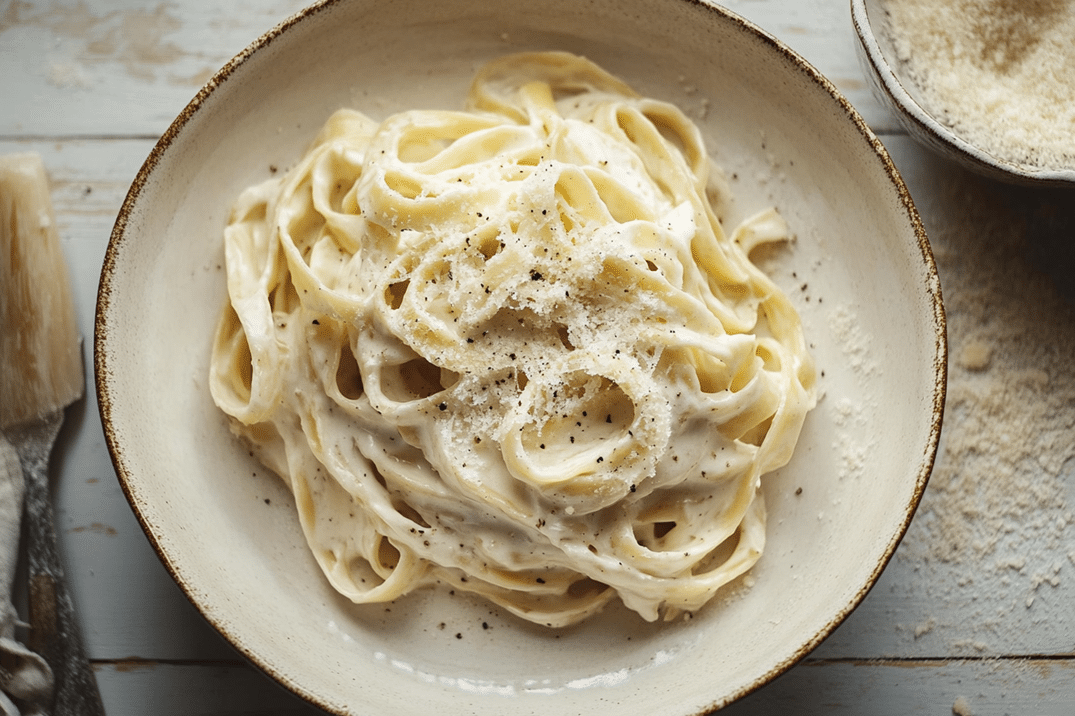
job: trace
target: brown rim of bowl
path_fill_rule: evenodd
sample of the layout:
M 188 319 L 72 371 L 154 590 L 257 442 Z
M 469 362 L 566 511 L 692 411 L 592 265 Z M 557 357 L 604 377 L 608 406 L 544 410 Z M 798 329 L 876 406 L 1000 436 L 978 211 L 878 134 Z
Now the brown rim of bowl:
M 866 0 L 850 0 L 852 22 L 865 60 L 880 85 L 879 89 L 887 95 L 888 104 L 901 114 L 901 119 L 911 134 L 935 151 L 939 150 L 977 173 L 1006 182 L 1030 186 L 1051 186 L 1072 188 L 1075 184 L 1075 168 L 1063 169 L 1034 168 L 1010 163 L 993 155 L 961 138 L 938 120 L 912 97 L 882 50 L 875 33 Z
M 906 532 L 927 485 L 936 456 L 945 404 L 947 363 L 947 332 L 939 278 L 928 238 L 908 190 L 884 146 L 851 104 L 827 78 L 788 46 L 757 25 L 708 0 L 666 0 L 694 5 L 729 21 L 772 48 L 833 99 L 874 152 L 892 184 L 914 233 L 926 272 L 924 287 L 933 307 L 932 323 L 936 348 L 933 361 L 932 421 L 928 439 L 922 454 L 912 498 L 905 507 L 902 522 L 867 581 L 836 616 L 796 652 L 773 667 L 753 683 L 712 703 L 703 713 L 723 707 L 760 689 L 793 667 L 827 638 L 861 603 L 880 577 Z M 104 258 L 95 312 L 94 364 L 96 393 L 107 447 L 121 487 L 153 549 L 188 600 L 208 622 L 256 667 L 309 703 L 323 709 L 328 706 L 235 640 L 223 625 L 206 613 L 191 595 L 191 590 L 169 559 L 138 507 L 119 440 L 112 428 L 109 386 L 112 377 L 107 348 L 109 333 L 107 319 L 112 298 L 111 281 L 119 262 L 128 221 L 148 180 L 166 151 L 212 92 L 249 58 L 299 22 L 346 0 L 322 0 L 290 16 L 259 37 L 214 74 L 165 131 L 136 175 L 119 211 Z

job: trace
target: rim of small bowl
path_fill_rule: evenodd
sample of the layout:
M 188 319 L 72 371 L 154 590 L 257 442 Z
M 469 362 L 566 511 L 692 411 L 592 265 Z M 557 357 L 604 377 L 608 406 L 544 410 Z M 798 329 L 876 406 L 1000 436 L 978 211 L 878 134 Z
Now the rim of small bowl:
M 900 114 L 900 118 L 913 136 L 931 149 L 940 151 L 963 163 L 967 167 L 981 174 L 1010 183 L 1035 186 L 1062 186 L 1075 188 L 1075 167 L 1062 169 L 1034 168 L 1005 161 L 965 140 L 939 121 L 913 98 L 878 42 L 867 0 L 850 0 L 852 22 L 862 50 L 860 56 L 867 62 L 880 86 L 873 88 L 885 93 L 888 103 Z
M 902 508 L 902 518 L 867 580 L 830 620 L 789 657 L 773 665 L 754 681 L 732 693 L 713 695 L 713 702 L 703 713 L 729 705 L 771 683 L 816 649 L 862 602 L 886 568 L 907 531 L 930 479 L 938 448 L 945 403 L 948 353 L 946 318 L 941 295 L 940 280 L 927 235 L 907 187 L 884 146 L 859 113 L 830 80 L 794 50 L 766 30 L 712 0 L 666 0 L 694 5 L 721 16 L 780 54 L 834 100 L 880 161 L 912 229 L 922 260 L 927 294 L 932 311 L 931 327 L 934 337 L 932 411 L 927 442 L 923 446 L 910 500 Z M 313 694 L 277 666 L 249 648 L 229 632 L 228 624 L 214 617 L 193 597 L 192 588 L 172 563 L 138 506 L 139 501 L 131 483 L 136 481 L 124 459 L 122 441 L 114 428 L 110 393 L 109 336 L 108 316 L 112 299 L 112 278 L 121 264 L 128 223 L 139 202 L 143 190 L 165 153 L 210 95 L 244 63 L 298 23 L 347 0 L 320 0 L 283 20 L 257 38 L 215 73 L 188 103 L 162 135 L 139 170 L 118 213 L 103 262 L 95 315 L 94 365 L 96 391 L 106 444 L 122 490 L 154 551 L 183 594 L 208 623 L 258 669 L 308 703 L 323 709 L 330 707 L 319 695 Z

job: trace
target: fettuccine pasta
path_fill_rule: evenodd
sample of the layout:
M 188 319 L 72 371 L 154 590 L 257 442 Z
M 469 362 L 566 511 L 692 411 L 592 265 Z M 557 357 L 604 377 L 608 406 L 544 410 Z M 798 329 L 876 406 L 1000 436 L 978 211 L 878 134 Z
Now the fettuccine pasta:
M 289 484 L 309 546 L 332 586 L 356 603 L 384 602 L 432 583 L 479 595 L 525 619 L 559 628 L 586 618 L 615 597 L 649 621 L 697 610 L 757 561 L 766 541 L 761 475 L 787 464 L 814 396 L 815 372 L 789 298 L 747 258 L 756 245 L 788 239 L 788 227 L 774 210 L 765 211 L 726 235 L 709 200 L 721 190 L 698 130 L 676 106 L 646 98 L 584 58 L 563 52 L 507 56 L 483 67 L 473 82 L 465 111 L 407 111 L 378 122 L 350 109 L 336 111 L 296 167 L 241 194 L 225 232 L 229 302 L 214 341 L 211 395 L 258 457 Z

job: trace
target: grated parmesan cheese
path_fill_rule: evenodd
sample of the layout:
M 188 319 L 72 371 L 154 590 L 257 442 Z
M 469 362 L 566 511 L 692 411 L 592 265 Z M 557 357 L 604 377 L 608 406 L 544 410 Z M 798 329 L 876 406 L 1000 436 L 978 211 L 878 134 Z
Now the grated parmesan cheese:
M 1029 168 L 1050 169 L 1075 168 L 1075 41 L 1075 3 L 1068 0 L 884 0 L 895 51 L 904 73 L 913 83 L 923 108 L 969 143 L 1003 161 Z

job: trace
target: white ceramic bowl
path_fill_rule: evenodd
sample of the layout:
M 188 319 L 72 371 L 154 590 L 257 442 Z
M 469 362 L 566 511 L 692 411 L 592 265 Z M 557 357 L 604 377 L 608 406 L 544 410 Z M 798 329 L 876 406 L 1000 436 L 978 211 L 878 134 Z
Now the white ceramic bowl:
M 774 679 L 818 645 L 862 600 L 894 551 L 912 516 L 931 470 L 940 428 L 946 364 L 945 329 L 937 276 L 926 237 L 904 185 L 880 143 L 829 82 L 777 40 L 723 9 L 695 0 L 442 0 L 438 2 L 343 0 L 317 5 L 272 29 L 218 73 L 169 128 L 139 173 L 123 206 L 107 252 L 100 287 L 95 352 L 98 395 L 109 448 L 124 491 L 160 558 L 202 614 L 243 654 L 298 695 L 334 714 L 546 714 L 551 713 L 694 714 L 722 706 Z M 617 607 L 576 628 L 552 631 L 520 622 L 485 605 L 429 591 L 386 605 L 356 607 L 333 593 L 309 555 L 287 490 L 235 442 L 206 387 L 211 337 L 226 296 L 221 234 L 231 202 L 242 188 L 294 163 L 332 110 L 352 104 L 375 116 L 414 106 L 457 108 L 474 69 L 487 58 L 522 49 L 564 49 L 587 55 L 649 95 L 675 101 L 698 121 L 738 195 L 733 220 L 775 203 L 798 235 L 795 244 L 769 266 L 799 306 L 820 370 L 823 399 L 809 416 L 793 463 L 764 482 L 770 518 L 768 549 L 749 580 L 687 621 L 652 625 Z
M 859 40 L 857 47 L 860 63 L 878 101 L 890 108 L 907 132 L 924 145 L 975 172 L 1008 183 L 1035 186 L 1075 186 L 1075 169 L 1038 169 L 1009 162 L 963 139 L 924 108 L 920 93 L 913 82 L 900 75 L 901 70 L 890 34 L 882 0 L 851 0 L 852 21 Z

